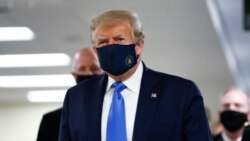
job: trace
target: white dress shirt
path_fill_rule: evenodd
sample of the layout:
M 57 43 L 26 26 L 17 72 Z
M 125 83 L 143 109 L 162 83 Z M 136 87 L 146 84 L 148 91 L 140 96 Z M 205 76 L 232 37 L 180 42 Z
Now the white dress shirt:
M 226 134 L 225 132 L 222 132 L 222 135 L 223 141 L 232 141 Z M 242 140 L 242 136 L 238 137 L 235 141 L 241 141 Z
M 134 125 L 135 118 L 140 89 L 142 76 L 143 72 L 143 66 L 141 61 L 137 69 L 133 75 L 126 80 L 122 81 L 122 83 L 126 85 L 127 88 L 122 91 L 121 93 L 124 99 L 125 105 L 126 126 L 127 134 L 127 141 L 132 141 Z M 106 131 L 108 118 L 110 106 L 111 106 L 113 91 L 114 93 L 114 88 L 111 88 L 111 85 L 116 81 L 109 77 L 108 78 L 108 82 L 105 95 L 104 98 L 102 113 L 101 130 L 101 137 L 102 141 L 106 141 Z

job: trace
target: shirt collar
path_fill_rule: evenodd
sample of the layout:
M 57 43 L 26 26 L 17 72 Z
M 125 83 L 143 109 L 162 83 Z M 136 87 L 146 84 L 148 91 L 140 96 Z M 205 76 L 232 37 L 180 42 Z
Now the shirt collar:
M 142 76 L 143 72 L 143 66 L 141 60 L 139 64 L 139 65 L 135 72 L 127 79 L 121 82 L 128 88 L 128 89 L 136 93 L 139 93 L 141 81 Z M 114 79 L 109 76 L 108 77 L 108 82 L 106 92 L 110 90 L 111 86 L 115 81 Z
M 231 139 L 227 136 L 225 132 L 222 132 L 222 136 L 223 140 L 227 141 L 231 141 Z M 242 140 L 242 136 L 240 136 L 235 140 L 237 141 L 241 141 Z

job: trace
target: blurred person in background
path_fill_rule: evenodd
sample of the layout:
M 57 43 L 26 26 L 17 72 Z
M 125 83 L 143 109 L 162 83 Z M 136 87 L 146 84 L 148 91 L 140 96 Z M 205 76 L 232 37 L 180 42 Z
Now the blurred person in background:
M 84 48 L 75 54 L 73 61 L 72 68 L 72 74 L 77 84 L 85 80 L 90 79 L 96 76 L 103 74 L 103 72 L 100 68 L 98 59 L 93 49 L 94 48 Z M 62 108 L 61 108 L 54 111 L 48 113 L 43 116 L 38 133 L 37 140 L 38 141 L 58 141 L 58 137 Z
M 247 94 L 242 90 L 238 88 L 234 87 L 225 90 L 222 94 L 220 98 L 219 111 L 220 121 L 223 126 L 223 131 L 219 134 L 214 136 L 214 141 L 241 141 L 245 140 L 250 141 L 250 138 L 247 139 L 247 135 L 243 137 L 243 133 L 245 128 L 244 124 L 247 123 L 250 114 L 249 103 L 249 98 Z

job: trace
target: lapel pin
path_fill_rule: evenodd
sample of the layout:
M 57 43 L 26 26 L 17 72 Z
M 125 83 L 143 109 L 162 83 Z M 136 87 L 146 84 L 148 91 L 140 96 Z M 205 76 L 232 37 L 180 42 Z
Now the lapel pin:
M 157 94 L 156 93 L 152 93 L 151 96 L 151 98 L 156 98 L 157 96 Z

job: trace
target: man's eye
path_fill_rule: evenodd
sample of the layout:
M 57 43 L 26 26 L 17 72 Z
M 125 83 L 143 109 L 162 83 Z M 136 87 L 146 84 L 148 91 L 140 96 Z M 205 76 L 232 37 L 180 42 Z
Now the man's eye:
M 225 107 L 223 108 L 227 108 L 231 105 L 227 104 L 222 105 Z
M 98 42 L 98 45 L 104 44 L 105 42 L 106 41 L 102 41 Z
M 235 104 L 236 107 L 244 107 L 240 104 Z

